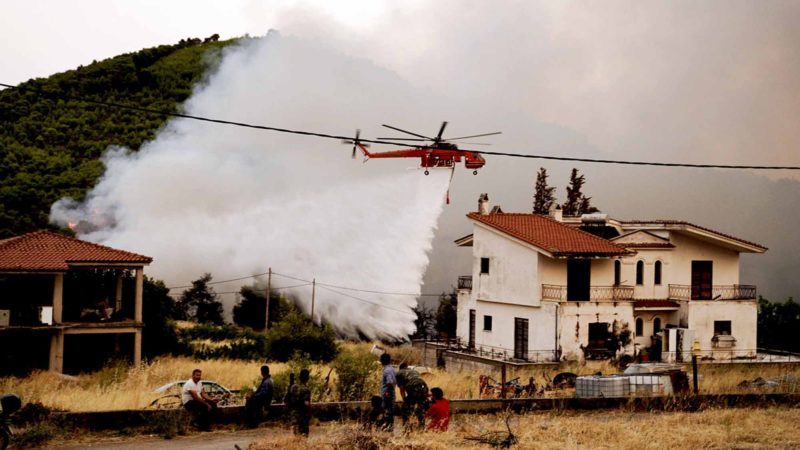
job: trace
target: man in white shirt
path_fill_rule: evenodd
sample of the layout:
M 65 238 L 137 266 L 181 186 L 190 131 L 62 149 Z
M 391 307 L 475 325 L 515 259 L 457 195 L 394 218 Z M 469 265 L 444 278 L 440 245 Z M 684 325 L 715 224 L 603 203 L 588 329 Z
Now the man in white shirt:
M 210 428 L 211 415 L 216 411 L 217 401 L 204 392 L 201 380 L 202 372 L 200 369 L 194 369 L 192 373 L 192 377 L 184 383 L 181 396 L 183 407 L 189 411 L 194 415 L 197 426 L 203 431 L 208 431 Z

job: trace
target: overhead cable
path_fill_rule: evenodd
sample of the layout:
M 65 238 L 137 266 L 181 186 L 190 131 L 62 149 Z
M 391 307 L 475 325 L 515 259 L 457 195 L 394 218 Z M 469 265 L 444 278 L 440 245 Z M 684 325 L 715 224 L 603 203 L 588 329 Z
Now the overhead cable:
M 0 83 L 0 86 L 32 92 L 48 96 L 57 96 L 64 99 L 110 107 L 130 110 L 165 116 L 176 117 L 220 124 L 293 134 L 340 140 L 353 140 L 353 136 L 346 136 L 252 124 L 241 122 L 225 120 L 146 108 L 71 96 L 42 90 L 25 86 Z M 623 165 L 645 166 L 713 169 L 764 170 L 800 170 L 800 166 L 758 165 L 706 164 L 642 161 L 585 158 L 516 153 L 512 152 L 496 152 L 461 148 L 460 150 L 484 155 L 501 156 L 532 159 Z M 412 144 L 382 140 L 358 139 L 359 142 L 372 144 L 400 146 L 421 149 L 430 148 L 430 146 Z

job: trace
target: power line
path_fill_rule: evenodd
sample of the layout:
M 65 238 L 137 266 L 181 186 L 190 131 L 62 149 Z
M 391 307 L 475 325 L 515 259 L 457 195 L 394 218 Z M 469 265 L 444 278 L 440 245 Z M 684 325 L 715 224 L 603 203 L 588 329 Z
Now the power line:
M 391 292 L 373 290 L 369 290 L 349 287 L 339 286 L 316 281 L 317 286 L 325 286 L 331 288 L 341 289 L 350 291 L 388 295 L 423 297 L 438 297 L 442 294 L 423 294 Z M 287 278 L 298 281 L 305 281 L 310 283 L 310 281 L 278 273 L 273 271 L 273 275 L 281 276 Z
M 442 294 L 423 294 L 391 292 L 384 291 L 370 290 L 334 285 L 325 283 L 317 282 L 317 285 L 326 287 L 351 291 L 387 295 L 407 296 L 416 297 L 438 297 Z M 297 281 L 305 283 L 303 284 L 273 289 L 286 289 L 304 286 L 312 284 L 311 280 L 307 280 L 279 273 L 273 271 L 272 274 L 278 276 Z M 212 285 L 225 283 L 259 277 L 267 274 L 267 272 L 259 274 L 205 283 L 208 285 Z M 188 285 L 184 286 L 176 286 L 167 288 L 170 290 L 191 288 L 194 285 Z M 234 292 L 218 292 L 218 294 L 228 294 Z
M 322 286 L 318 283 L 316 284 L 321 287 L 321 288 L 352 299 L 384 308 L 387 309 L 407 314 L 416 315 L 413 311 L 407 310 L 406 311 L 394 308 L 381 304 L 347 294 L 325 286 Z
M 59 96 L 64 99 L 99 105 L 160 115 L 249 128 L 277 132 L 342 140 L 353 140 L 353 136 L 345 136 L 252 124 L 158 110 L 71 96 L 63 93 L 59 94 L 25 86 L 0 83 L 0 86 L 32 92 L 47 96 Z M 641 161 L 567 157 L 554 156 L 508 152 L 494 152 L 482 150 L 462 149 L 461 150 L 484 155 L 501 156 L 521 158 L 605 164 L 644 166 L 714 169 L 757 170 L 800 170 L 800 166 L 754 165 L 708 164 L 676 163 Z M 383 145 L 391 145 L 422 149 L 431 147 L 427 146 L 381 140 L 359 139 L 360 142 Z
M 263 273 L 231 279 L 211 282 L 205 283 L 208 285 L 212 285 L 225 283 L 235 281 L 239 281 L 251 278 L 254 278 L 268 274 L 267 272 Z M 194 285 L 188 285 L 184 286 L 180 286 L 168 287 L 169 290 L 190 288 Z

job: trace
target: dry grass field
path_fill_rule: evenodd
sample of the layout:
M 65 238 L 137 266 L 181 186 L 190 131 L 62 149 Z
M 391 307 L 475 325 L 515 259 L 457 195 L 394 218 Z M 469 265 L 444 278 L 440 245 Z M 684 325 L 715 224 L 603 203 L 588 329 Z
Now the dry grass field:
M 27 402 L 40 402 L 49 408 L 72 411 L 99 411 L 143 408 L 160 395 L 152 393 L 153 389 L 171 381 L 188 379 L 193 368 L 202 368 L 204 379 L 217 381 L 231 389 L 241 389 L 255 385 L 259 379 L 260 362 L 246 362 L 235 360 L 201 360 L 167 356 L 136 367 L 113 365 L 97 372 L 70 377 L 47 372 L 37 372 L 25 378 L 0 378 L 0 392 L 16 392 Z M 794 365 L 738 365 L 700 365 L 700 389 L 702 393 L 724 393 L 753 392 L 739 387 L 740 382 L 761 377 L 766 379 L 781 378 L 795 381 L 781 385 L 780 392 L 800 392 L 800 370 Z M 479 373 L 471 372 L 452 373 L 440 370 L 422 374 L 430 387 L 438 386 L 443 388 L 447 397 L 453 399 L 473 399 L 479 397 Z M 565 363 L 559 367 L 542 367 L 509 373 L 508 378 L 519 377 L 523 384 L 532 376 L 540 386 L 559 372 L 567 371 L 582 375 L 600 371 L 606 374 L 615 373 L 617 369 L 604 363 L 583 365 Z M 418 363 L 419 354 L 408 346 L 388 349 L 398 359 Z M 286 364 L 269 363 L 274 376 L 288 369 Z M 372 344 L 360 344 L 346 343 L 346 348 L 369 351 Z M 311 369 L 323 377 L 330 371 L 327 366 L 318 366 Z M 314 402 L 334 400 L 335 391 L 322 398 L 313 398 Z M 334 371 L 331 378 L 334 385 L 336 376 Z M 558 391 L 547 395 L 561 395 Z M 379 367 L 376 361 L 376 378 Z M 367 399 L 371 393 L 364 393 Z
M 679 412 L 634 412 L 619 411 L 585 412 L 553 411 L 510 416 L 510 426 L 518 441 L 513 448 L 528 449 L 602 449 L 628 450 L 678 448 L 697 449 L 779 449 L 800 448 L 800 408 L 769 408 L 765 409 L 714 409 L 691 413 Z M 424 432 L 405 434 L 396 430 L 394 434 L 364 431 L 354 424 L 329 423 L 313 429 L 309 439 L 293 437 L 287 433 L 255 442 L 250 446 L 249 450 L 286 449 L 376 449 L 415 449 L 422 450 L 492 448 L 487 445 L 467 438 L 481 436 L 494 431 L 504 432 L 506 428 L 502 415 L 459 415 L 452 418 L 450 430 L 444 433 Z M 504 438 L 508 433 L 499 433 Z

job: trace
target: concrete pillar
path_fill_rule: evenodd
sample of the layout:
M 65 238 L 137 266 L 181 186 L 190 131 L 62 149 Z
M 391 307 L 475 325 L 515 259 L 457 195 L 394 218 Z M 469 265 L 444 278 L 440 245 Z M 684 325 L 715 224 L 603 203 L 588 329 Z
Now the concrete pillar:
M 120 311 L 122 308 L 122 298 L 123 276 L 123 270 L 119 269 L 116 272 L 116 298 L 115 311 Z
M 143 267 L 141 268 L 137 268 L 135 272 L 135 316 L 134 318 L 137 323 L 141 323 L 143 319 Z M 134 350 L 133 361 L 135 366 L 140 365 L 141 361 L 142 336 L 142 332 L 141 328 L 137 328 L 134 335 Z
M 135 271 L 135 310 L 134 320 L 137 322 L 142 322 L 143 284 L 143 268 L 137 268 Z
M 142 329 L 136 329 L 134 336 L 134 347 L 133 362 L 135 367 L 138 367 L 141 363 L 142 338 Z
M 64 345 L 64 335 L 63 330 L 56 330 L 56 333 L 52 335 L 51 342 L 49 364 L 49 370 L 59 373 L 63 373 Z
M 54 285 L 52 302 L 53 308 L 53 323 L 58 324 L 62 322 L 63 302 L 63 293 L 64 273 L 58 273 L 54 275 Z

